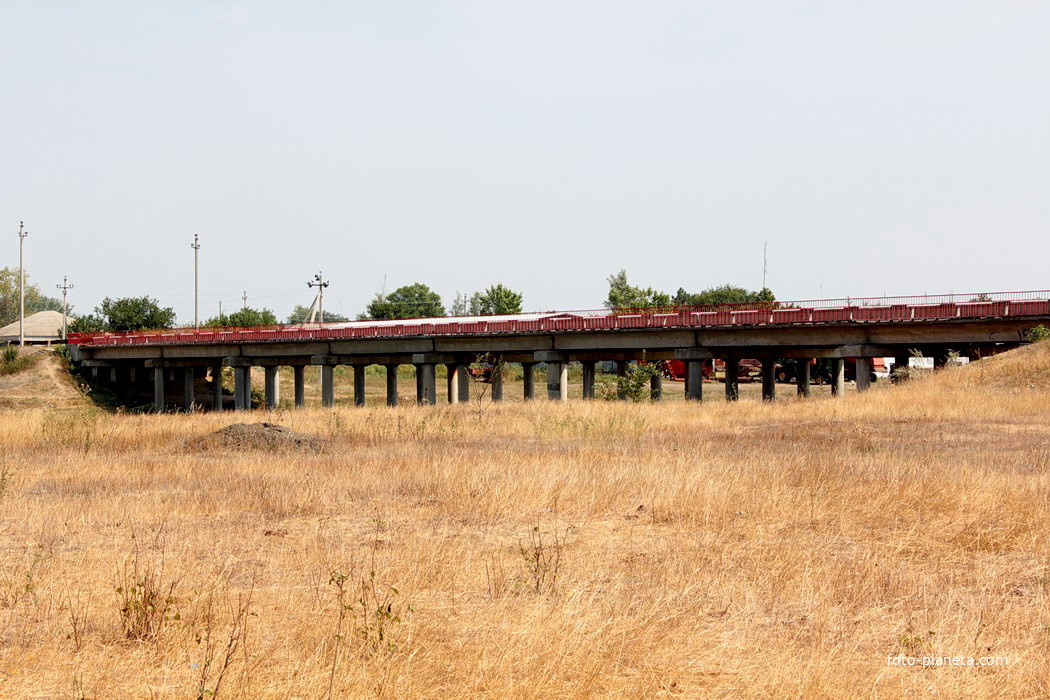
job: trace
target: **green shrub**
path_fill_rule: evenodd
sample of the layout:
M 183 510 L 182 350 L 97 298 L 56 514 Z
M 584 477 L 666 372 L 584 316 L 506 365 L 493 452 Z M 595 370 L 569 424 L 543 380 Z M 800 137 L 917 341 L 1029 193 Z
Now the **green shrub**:
M 1050 328 L 1047 328 L 1044 324 L 1040 324 L 1028 330 L 1025 335 L 1026 339 L 1030 342 L 1037 342 L 1050 339 Z

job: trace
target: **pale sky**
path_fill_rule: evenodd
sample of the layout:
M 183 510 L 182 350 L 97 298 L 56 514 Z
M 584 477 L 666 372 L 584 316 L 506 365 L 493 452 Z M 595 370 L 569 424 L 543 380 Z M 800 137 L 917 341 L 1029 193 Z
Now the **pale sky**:
M 88 312 L 104 297 L 149 295 L 174 308 L 183 324 L 193 319 L 193 234 L 200 235 L 202 318 L 239 307 L 245 290 L 251 307 L 269 307 L 281 317 L 313 298 L 305 283 L 320 270 L 330 279 L 325 308 L 353 316 L 380 290 L 424 281 L 445 300 L 501 282 L 524 293 L 526 310 L 601 307 L 608 275 L 624 267 L 635 285 L 695 291 L 722 283 L 761 287 L 763 241 L 768 241 L 768 284 L 781 299 L 1050 288 L 1050 1 L 764 2 L 468 1 L 280 2 L 0 2 L 0 241 L 0 266 L 18 266 L 18 220 L 26 222 L 26 270 L 49 296 L 67 274 L 76 311 Z

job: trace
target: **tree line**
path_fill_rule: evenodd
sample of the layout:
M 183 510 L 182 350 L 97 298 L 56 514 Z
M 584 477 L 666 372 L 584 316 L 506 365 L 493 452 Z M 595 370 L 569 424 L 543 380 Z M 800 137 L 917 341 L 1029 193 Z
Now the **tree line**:
M 391 292 L 378 292 L 357 319 L 376 320 L 452 316 L 500 315 L 522 313 L 524 295 L 499 283 L 469 295 L 458 293 L 447 311 L 439 294 L 423 283 L 418 282 L 400 287 Z M 680 286 L 674 294 L 630 285 L 626 270 L 622 270 L 608 277 L 609 291 L 604 303 L 606 308 L 634 308 L 651 306 L 710 305 L 776 301 L 770 289 L 754 291 L 730 285 L 713 286 L 698 292 L 688 292 Z M 176 315 L 172 307 L 164 307 L 155 299 L 144 296 L 113 299 L 107 297 L 90 313 L 70 319 L 69 332 L 92 332 L 169 328 L 176 327 Z M 202 325 L 207 327 L 275 325 L 281 322 L 271 309 L 246 307 L 205 320 Z M 0 326 L 18 319 L 18 271 L 5 268 L 0 271 Z M 62 310 L 62 302 L 43 294 L 26 280 L 26 315 L 44 310 Z M 287 323 L 300 323 L 309 320 L 310 308 L 298 304 L 287 318 Z M 325 322 L 342 322 L 350 319 L 337 313 L 324 312 Z

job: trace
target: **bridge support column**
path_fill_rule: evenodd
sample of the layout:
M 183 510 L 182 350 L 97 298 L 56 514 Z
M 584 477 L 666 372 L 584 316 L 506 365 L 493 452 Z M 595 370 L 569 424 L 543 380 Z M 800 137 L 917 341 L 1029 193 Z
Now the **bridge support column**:
M 398 405 L 398 364 L 385 364 L 386 374 L 386 403 L 388 406 L 395 407 Z
M 427 363 L 425 364 L 416 364 L 417 386 L 417 403 L 427 405 L 436 405 L 436 376 L 434 364 Z
M 523 374 L 523 399 L 527 401 L 535 399 L 535 363 L 529 362 L 522 362 Z
M 859 357 L 855 359 L 856 382 L 855 380 L 857 392 L 862 392 L 868 390 L 871 383 L 872 363 L 872 359 L 867 357 Z
M 461 364 L 457 373 L 457 379 L 458 401 L 461 403 L 470 403 L 470 387 L 472 380 L 472 376 L 469 371 L 469 367 L 465 364 Z
M 334 372 L 335 366 L 331 364 L 321 364 L 321 398 L 323 407 L 334 407 Z
M 353 365 L 354 387 L 354 403 L 358 406 L 364 406 L 366 399 L 365 374 L 366 365 L 358 364 Z
M 154 391 L 154 409 L 156 413 L 163 413 L 165 409 L 165 369 L 162 367 L 153 367 Z
M 627 360 L 621 360 L 616 362 L 616 371 L 618 379 L 617 386 L 617 399 L 623 401 L 624 401 L 628 398 L 624 389 L 624 381 L 628 374 L 628 370 L 630 362 Z
M 797 394 L 799 398 L 808 398 L 810 395 L 811 373 L 811 368 L 812 360 L 808 358 L 797 360 L 796 382 L 797 384 Z
M 264 380 L 265 402 L 266 409 L 271 411 L 276 409 L 279 403 L 279 367 L 275 366 L 266 366 L 264 369 Z
M 725 396 L 727 401 L 737 401 L 739 398 L 739 358 L 727 358 L 725 361 Z
M 662 392 L 663 378 L 662 371 L 650 376 L 650 396 L 651 400 L 656 401 L 662 400 Z
M 841 358 L 834 358 L 831 362 L 831 392 L 833 396 L 843 396 L 845 387 L 845 361 Z
M 775 375 L 776 361 L 772 359 L 762 359 L 761 364 L 762 401 L 776 401 L 776 388 Z
M 238 411 L 250 409 L 250 386 L 246 387 L 246 384 L 250 384 L 250 374 L 246 374 L 245 367 L 236 365 L 233 367 L 234 375 L 234 409 Z
M 586 400 L 591 400 L 595 398 L 595 383 L 596 361 L 584 361 L 582 364 L 582 398 Z
M 458 404 L 460 399 L 459 392 L 459 375 L 465 371 L 463 367 L 456 361 L 451 363 L 446 363 L 447 381 L 447 399 L 449 404 Z
M 301 365 L 294 365 L 293 370 L 294 398 L 294 403 L 296 408 L 303 408 L 305 405 L 305 366 Z
M 547 361 L 547 370 L 548 397 L 550 400 L 565 401 L 568 399 L 568 363 L 563 361 L 554 362 Z
M 212 387 L 213 409 L 220 412 L 224 409 L 223 400 L 223 392 L 222 383 L 223 379 L 222 370 L 222 365 L 216 365 L 211 368 L 212 382 Z
M 497 360 L 493 365 L 490 376 L 490 394 L 492 401 L 498 402 L 503 400 L 503 378 L 504 364 L 501 360 Z
M 703 384 L 702 379 L 703 360 L 686 360 L 686 387 L 685 396 L 686 400 L 702 401 Z
M 195 367 L 183 367 L 183 373 L 184 395 L 184 407 L 186 411 L 193 411 L 195 407 Z

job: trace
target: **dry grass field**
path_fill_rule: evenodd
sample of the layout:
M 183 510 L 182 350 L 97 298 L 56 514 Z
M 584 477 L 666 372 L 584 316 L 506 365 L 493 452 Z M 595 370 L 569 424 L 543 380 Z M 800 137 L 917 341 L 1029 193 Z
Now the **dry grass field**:
M 271 414 L 111 415 L 87 406 L 2 408 L 0 419 L 0 697 L 211 698 L 663 696 L 668 697 L 1047 697 L 1050 693 L 1050 344 L 1043 343 L 910 383 L 834 400 L 645 405 L 583 402 L 286 411 Z M 274 422 L 323 439 L 319 449 L 258 445 L 208 448 L 192 441 L 239 420 Z M 996 666 L 947 665 L 945 657 L 1004 658 Z

